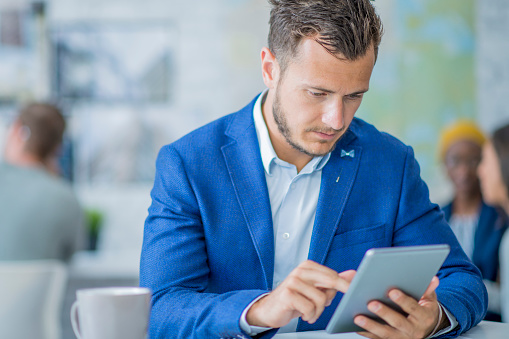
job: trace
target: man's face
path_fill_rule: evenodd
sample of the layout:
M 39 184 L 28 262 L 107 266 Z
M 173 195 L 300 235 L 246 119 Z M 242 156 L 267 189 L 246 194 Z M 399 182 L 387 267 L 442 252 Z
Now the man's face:
M 273 118 L 281 135 L 289 146 L 301 153 L 311 157 L 324 155 L 333 150 L 335 146 L 350 124 L 362 100 L 364 94 L 369 88 L 369 82 L 374 64 L 374 52 L 372 48 L 367 51 L 366 55 L 355 61 L 341 60 L 332 55 L 313 39 L 304 39 L 300 46 L 298 55 L 291 60 L 286 69 L 283 77 L 280 76 L 275 87 L 275 94 L 272 107 Z

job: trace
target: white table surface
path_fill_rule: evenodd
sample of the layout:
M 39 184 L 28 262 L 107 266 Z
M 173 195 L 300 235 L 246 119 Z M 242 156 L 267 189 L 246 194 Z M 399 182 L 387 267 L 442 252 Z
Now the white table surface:
M 509 338 L 509 323 L 502 323 L 483 321 L 480 324 L 458 337 L 458 338 L 469 339 L 498 339 Z M 354 333 L 332 334 L 328 334 L 324 331 L 311 331 L 309 332 L 303 332 L 279 334 L 274 337 L 280 339 L 319 339 L 324 338 L 353 339 L 366 338 Z

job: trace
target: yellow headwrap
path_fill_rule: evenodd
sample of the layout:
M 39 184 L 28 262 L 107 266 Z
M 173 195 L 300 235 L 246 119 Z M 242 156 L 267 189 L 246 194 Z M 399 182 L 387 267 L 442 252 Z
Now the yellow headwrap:
M 482 131 L 478 128 L 476 124 L 470 121 L 465 121 L 463 120 L 451 125 L 444 130 L 441 135 L 439 144 L 440 154 L 441 159 L 444 160 L 447 152 L 450 147 L 455 143 L 462 140 L 467 140 L 472 142 L 482 147 L 486 139 Z

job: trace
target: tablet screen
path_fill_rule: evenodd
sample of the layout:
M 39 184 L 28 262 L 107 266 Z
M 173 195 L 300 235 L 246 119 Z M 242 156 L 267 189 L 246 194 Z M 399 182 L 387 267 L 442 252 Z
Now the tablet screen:
M 378 300 L 395 309 L 402 310 L 388 298 L 387 293 L 393 288 L 397 288 L 418 300 L 422 297 L 433 277 L 437 273 L 450 251 L 449 245 L 434 245 L 399 247 L 369 249 L 366 253 L 348 290 L 341 300 L 326 329 L 328 333 L 356 332 L 365 330 L 354 324 L 353 319 L 356 315 L 362 314 L 376 320 L 383 321 L 368 310 L 366 305 L 373 300 Z

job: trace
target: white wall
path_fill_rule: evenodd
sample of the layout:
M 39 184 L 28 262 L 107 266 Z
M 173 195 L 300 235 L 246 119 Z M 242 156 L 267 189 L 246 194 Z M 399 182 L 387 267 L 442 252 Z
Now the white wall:
M 477 84 L 478 106 L 478 120 L 481 125 L 486 131 L 491 132 L 495 129 L 503 124 L 509 123 L 509 1 L 505 0 L 477 0 L 477 33 L 476 64 Z
M 165 22 L 175 27 L 177 42 L 175 96 L 177 100 L 173 106 L 160 108 L 170 117 L 167 123 L 177 123 L 181 134 L 172 136 L 176 138 L 204 123 L 243 107 L 264 87 L 261 76 L 259 57 L 260 50 L 265 45 L 268 28 L 268 6 L 265 0 L 138 0 L 51 0 L 49 10 L 49 20 L 54 28 L 61 24 L 84 21 L 136 23 L 151 22 Z

